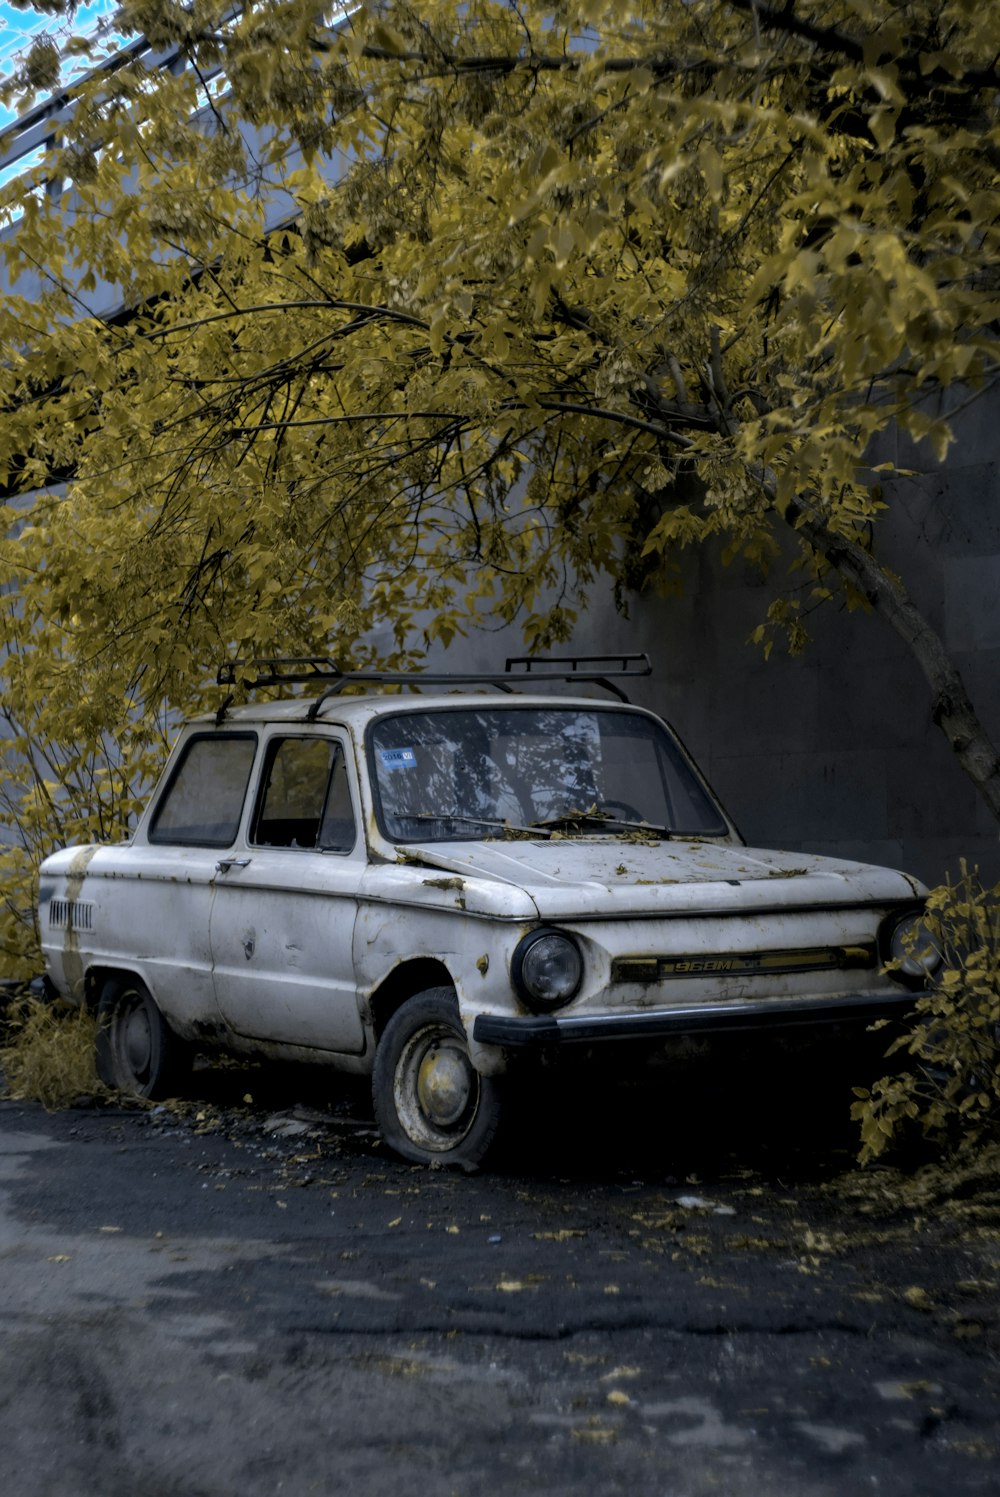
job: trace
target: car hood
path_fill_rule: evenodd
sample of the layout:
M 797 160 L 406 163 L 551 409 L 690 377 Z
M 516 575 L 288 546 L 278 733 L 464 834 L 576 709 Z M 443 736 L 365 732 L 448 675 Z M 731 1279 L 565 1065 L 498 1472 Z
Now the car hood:
M 918 881 L 894 870 L 848 861 L 699 840 L 649 842 L 607 837 L 567 837 L 542 841 L 532 840 L 406 844 L 405 861 L 453 873 L 519 887 L 530 895 L 542 918 L 597 917 L 641 913 L 836 905 L 910 900 L 927 892 Z

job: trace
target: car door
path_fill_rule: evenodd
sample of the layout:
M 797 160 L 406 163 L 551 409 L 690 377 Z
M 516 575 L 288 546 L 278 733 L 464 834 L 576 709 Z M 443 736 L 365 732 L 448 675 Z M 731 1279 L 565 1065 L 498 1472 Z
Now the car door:
M 131 846 L 123 849 L 110 891 L 102 957 L 111 965 L 132 967 L 143 975 L 159 1008 L 179 1026 L 213 1025 L 217 1018 L 210 938 L 210 915 L 220 860 L 239 856 L 239 830 L 258 742 L 256 732 L 194 731 L 181 741 L 147 818 Z
M 341 1053 L 358 1053 L 365 1047 L 351 953 L 359 887 L 366 864 L 349 743 L 337 733 L 275 732 L 265 746 L 256 800 L 250 820 L 245 852 L 222 863 L 216 880 L 210 930 L 216 1000 L 224 1019 L 240 1035 L 278 1043 Z

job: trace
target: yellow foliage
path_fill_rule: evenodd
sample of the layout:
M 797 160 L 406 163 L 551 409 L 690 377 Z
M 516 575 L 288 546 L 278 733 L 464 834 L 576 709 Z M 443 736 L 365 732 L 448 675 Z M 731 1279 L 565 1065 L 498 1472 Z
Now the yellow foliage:
M 1000 885 L 987 889 L 963 862 L 959 879 L 933 890 L 928 898 L 924 939 L 930 939 L 944 957 L 932 989 L 918 998 L 912 1029 L 895 1040 L 886 1054 L 905 1058 L 905 1068 L 886 1075 L 868 1089 L 859 1089 L 851 1114 L 860 1123 L 862 1163 L 877 1158 L 915 1126 L 935 1142 L 967 1146 L 976 1142 L 1000 1120 Z
M 198 67 L 147 71 L 141 58 L 79 84 L 58 160 L 78 196 L 72 216 L 50 190 L 51 160 L 0 189 L 10 292 L 0 302 L 0 466 L 12 498 L 0 534 L 0 693 L 14 733 L 0 819 L 19 839 L 0 859 L 0 949 L 22 970 L 33 960 L 29 869 L 52 844 L 123 835 L 180 713 L 217 706 L 213 671 L 221 657 L 328 653 L 351 665 L 413 663 L 428 640 L 446 643 L 488 617 L 518 624 L 530 649 L 565 639 L 590 587 L 676 587 L 690 546 L 719 534 L 727 553 L 766 570 L 782 533 L 799 545 L 815 605 L 862 596 L 790 523 L 803 503 L 831 540 L 864 534 L 877 517 L 864 457 L 873 438 L 895 420 L 940 458 L 952 437 L 940 391 L 978 389 L 996 373 L 998 42 L 990 7 L 951 0 L 829 0 L 810 36 L 747 0 L 568 0 L 555 6 L 499 0 L 399 0 L 354 9 L 330 32 L 320 0 L 249 0 L 235 12 L 220 3 L 123 0 L 115 27 L 185 51 Z M 760 635 L 803 648 L 806 624 L 788 607 Z M 294 227 L 264 236 L 264 206 L 285 192 Z M 85 312 L 108 284 L 129 319 Z M 8 101 L 52 72 L 46 65 L 0 86 Z

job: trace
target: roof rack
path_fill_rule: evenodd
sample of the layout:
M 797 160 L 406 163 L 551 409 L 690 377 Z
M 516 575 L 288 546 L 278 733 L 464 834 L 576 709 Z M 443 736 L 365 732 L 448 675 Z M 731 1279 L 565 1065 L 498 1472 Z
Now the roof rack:
M 255 679 L 243 682 L 250 689 L 279 684 L 300 684 L 340 677 L 343 673 L 333 658 L 328 657 L 272 657 L 247 660 L 224 661 L 219 667 L 217 673 L 217 685 L 230 686 L 237 684 L 239 671 L 256 672 Z
M 488 685 L 510 694 L 517 680 L 576 682 L 601 686 L 623 702 L 628 702 L 627 694 L 610 679 L 650 676 L 652 668 L 646 653 L 632 654 L 553 657 L 507 657 L 504 673 L 342 670 L 331 657 L 287 657 L 225 662 L 218 668 L 217 679 L 219 686 L 234 686 L 241 671 L 254 671 L 253 679 L 243 679 L 250 690 L 276 685 L 330 683 L 310 705 L 306 720 L 315 721 L 324 704 L 347 686 L 358 684 L 406 686 L 418 690 L 427 686 L 454 685 Z

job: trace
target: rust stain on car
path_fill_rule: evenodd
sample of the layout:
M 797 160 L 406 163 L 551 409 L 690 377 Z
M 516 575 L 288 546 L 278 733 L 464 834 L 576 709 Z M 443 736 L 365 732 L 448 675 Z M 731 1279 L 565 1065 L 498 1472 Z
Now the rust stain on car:
M 69 907 L 69 913 L 66 921 L 62 955 L 65 978 L 74 999 L 81 1000 L 84 992 L 84 967 L 79 945 L 79 934 L 72 912 L 80 897 L 89 864 L 98 850 L 95 845 L 82 848 L 74 855 L 67 873 L 65 898 Z

